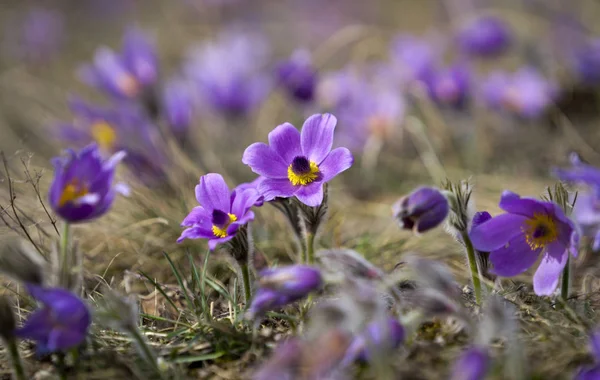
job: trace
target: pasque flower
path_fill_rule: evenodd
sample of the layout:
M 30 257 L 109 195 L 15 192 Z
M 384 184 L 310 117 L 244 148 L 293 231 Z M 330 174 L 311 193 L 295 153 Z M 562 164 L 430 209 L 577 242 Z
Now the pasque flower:
M 294 52 L 290 58 L 280 63 L 277 68 L 277 73 L 279 81 L 283 86 L 290 96 L 300 102 L 311 102 L 314 96 L 317 79 L 317 74 L 315 69 L 312 64 L 309 51 L 299 50 Z
M 185 239 L 208 239 L 209 249 L 214 250 L 217 245 L 230 241 L 235 235 L 239 228 L 254 219 L 254 214 L 250 209 L 257 201 L 260 196 L 255 189 L 250 188 L 240 191 L 235 190 L 231 192 L 220 174 L 210 173 L 200 177 L 200 183 L 195 187 L 196 198 L 200 205 L 194 208 L 184 220 L 181 225 L 186 228 L 178 240 L 179 243 Z
M 576 251 L 571 243 L 576 233 L 573 223 L 567 218 L 560 207 L 556 203 L 540 201 L 532 198 L 522 198 L 518 195 L 506 190 L 502 195 L 499 205 L 506 213 L 495 217 L 471 229 L 470 236 L 475 249 L 485 252 L 491 252 L 490 259 L 494 267 L 493 272 L 499 276 L 510 277 L 520 274 L 534 265 L 541 254 L 542 260 L 534 276 L 534 292 L 539 295 L 551 295 L 557 287 L 560 275 L 566 264 L 570 251 L 575 255 Z
M 117 192 L 128 195 L 128 189 L 124 184 L 113 184 L 117 164 L 125 157 L 125 152 L 121 151 L 115 154 L 107 160 L 103 159 L 97 145 L 90 144 L 78 153 L 72 150 L 67 150 L 67 156 L 55 158 L 52 160 L 55 169 L 54 178 L 49 191 L 49 202 L 54 211 L 64 220 L 71 223 L 84 222 L 101 216 L 109 210 Z
M 49 352 L 64 351 L 79 345 L 84 341 L 91 322 L 89 310 L 83 301 L 74 294 L 67 290 L 59 288 L 45 288 L 35 285 L 29 284 L 27 288 L 32 297 L 41 304 L 41 307 L 30 315 L 24 326 L 16 331 L 16 335 L 21 338 L 35 340 L 38 344 L 38 352 Z
M 460 356 L 453 369 L 451 380 L 481 380 L 485 378 L 490 366 L 490 357 L 486 347 L 472 346 L 464 352 Z
M 413 230 L 417 233 L 422 233 L 434 228 L 443 222 L 446 218 L 449 212 L 449 204 L 447 199 L 438 189 L 430 187 L 419 187 L 408 195 L 403 197 L 394 204 L 393 211 L 395 217 L 403 229 Z
M 388 316 L 388 318 L 371 322 L 362 333 L 355 337 L 348 348 L 343 361 L 344 364 L 350 364 L 355 361 L 365 361 L 372 360 L 378 353 L 387 353 L 389 349 L 394 349 L 400 346 L 405 338 L 405 332 L 404 328 L 397 319 Z
M 262 143 L 254 143 L 247 148 L 243 155 L 242 162 L 247 165 L 256 173 L 264 177 L 259 186 L 259 192 L 264 195 L 266 202 L 278 197 L 286 198 L 295 196 L 304 204 L 314 207 L 319 206 L 323 200 L 323 184 L 350 167 L 353 162 L 353 157 L 348 149 L 342 147 L 331 150 L 333 143 L 333 137 L 337 119 L 331 114 L 317 115 L 310 116 L 305 122 L 301 134 L 293 125 L 286 123 L 278 126 L 268 135 L 269 145 Z
M 587 367 L 581 368 L 576 376 L 576 380 L 595 380 L 600 379 L 600 330 L 596 330 L 590 337 L 590 349 L 595 361 L 595 364 Z
M 192 122 L 194 109 L 194 104 L 193 93 L 190 85 L 182 79 L 173 79 L 166 83 L 163 92 L 163 106 L 166 120 L 174 134 L 178 137 L 184 137 Z
M 446 105 L 458 108 L 464 106 L 468 98 L 470 88 L 471 74 L 467 65 L 458 63 L 450 67 L 434 71 L 427 77 L 426 82 L 429 94 L 432 100 L 439 104 Z
M 511 32 L 507 24 L 502 20 L 493 16 L 483 16 L 471 20 L 462 27 L 458 33 L 457 38 L 458 45 L 462 51 L 470 55 L 487 56 L 492 56 L 504 52 L 510 44 L 512 37 Z

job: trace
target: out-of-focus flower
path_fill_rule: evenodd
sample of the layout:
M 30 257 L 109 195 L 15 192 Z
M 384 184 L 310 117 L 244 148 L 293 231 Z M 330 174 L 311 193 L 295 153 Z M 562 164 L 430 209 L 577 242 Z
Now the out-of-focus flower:
M 570 251 L 576 255 L 571 243 L 575 229 L 573 224 L 564 214 L 561 208 L 553 202 L 545 202 L 530 198 L 522 198 L 518 195 L 506 190 L 502 195 L 499 205 L 506 213 L 492 218 L 472 229 L 470 236 L 475 249 L 486 252 L 491 252 L 490 259 L 494 267 L 493 273 L 505 277 L 511 277 L 522 273 L 534 265 L 540 255 L 544 256 L 534 276 L 534 292 L 539 295 L 551 295 L 557 287 L 560 275 L 567 262 Z
M 503 111 L 524 118 L 533 119 L 542 115 L 554 101 L 558 94 L 558 89 L 556 85 L 542 76 L 536 69 L 529 67 L 521 69 L 514 73 L 498 72 L 492 73 L 484 82 L 482 86 L 483 97 L 485 101 L 490 108 Z
M 419 187 L 408 195 L 403 197 L 394 204 L 393 209 L 394 216 L 398 221 L 402 229 L 412 230 L 416 233 L 422 233 L 434 228 L 443 222 L 447 217 L 449 210 L 448 200 L 438 189 L 430 187 Z
M 595 38 L 587 41 L 583 44 L 575 48 L 570 59 L 570 64 L 573 71 L 579 81 L 584 85 L 595 85 L 600 83 L 600 38 Z
M 13 306 L 9 299 L 6 295 L 0 295 L 0 338 L 7 340 L 13 339 L 15 332 L 16 328 L 16 324 L 15 317 L 13 311 Z
M 123 47 L 121 52 L 117 52 L 105 47 L 98 49 L 95 54 L 93 63 L 83 66 L 79 72 L 80 77 L 84 83 L 101 90 L 116 98 L 123 99 L 129 99 L 141 96 L 145 89 L 153 86 L 158 79 L 158 62 L 155 49 L 148 36 L 138 29 L 131 28 L 125 35 L 123 41 Z
M 277 348 L 273 351 L 273 355 L 267 360 L 253 376 L 252 379 L 257 380 L 292 380 L 296 378 L 299 364 L 302 358 L 302 345 L 299 339 L 292 337 L 278 344 Z
M 231 193 L 221 174 L 210 173 L 200 177 L 200 183 L 195 187 L 196 198 L 200 205 L 194 208 L 183 221 L 181 226 L 190 228 L 185 229 L 177 242 L 181 242 L 185 239 L 208 239 L 209 249 L 214 250 L 217 245 L 230 241 L 236 234 L 239 228 L 254 219 L 254 213 L 250 210 L 260 196 L 255 189 L 250 188 L 240 192 Z
M 464 53 L 472 55 L 488 57 L 503 53 L 508 48 L 512 41 L 512 35 L 508 25 L 503 20 L 493 16 L 483 16 L 469 20 L 459 31 L 457 37 L 457 41 L 460 48 Z
M 253 110 L 263 102 L 271 87 L 271 81 L 268 75 L 264 70 L 269 53 L 269 47 L 263 36 L 230 32 L 220 34 L 215 41 L 207 42 L 193 50 L 190 55 L 186 67 L 186 73 L 197 85 L 201 101 L 217 112 L 229 115 L 236 115 L 245 114 Z
M 576 380 L 595 380 L 600 379 L 600 331 L 597 330 L 591 334 L 590 339 L 590 344 L 591 352 L 595 360 L 595 364 L 587 367 L 581 368 L 576 376 Z
M 186 81 L 179 79 L 175 79 L 166 83 L 163 92 L 163 100 L 164 112 L 166 120 L 174 134 L 179 137 L 185 136 L 192 122 L 194 111 L 194 105 L 193 92 L 191 86 Z
M 344 358 L 343 363 L 347 365 L 357 361 L 369 361 L 383 353 L 389 353 L 389 350 L 399 347 L 403 342 L 405 338 L 405 332 L 403 327 L 395 318 L 389 317 L 386 319 L 372 322 L 365 328 L 364 332 L 354 338 L 347 350 Z
M 259 192 L 269 201 L 277 197 L 287 198 L 295 196 L 303 203 L 312 207 L 319 206 L 323 200 L 323 185 L 340 173 L 348 169 L 353 164 L 353 156 L 347 148 L 340 147 L 332 150 L 334 130 L 337 122 L 336 118 L 330 114 L 317 115 L 310 116 L 305 122 L 301 134 L 293 125 L 286 123 L 278 126 L 268 135 L 269 145 L 262 143 L 254 143 L 245 150 L 242 162 L 247 165 L 256 173 L 264 177 L 259 186 Z
M 451 380 L 483 380 L 486 376 L 490 366 L 490 355 L 485 347 L 474 346 L 463 352 L 455 364 L 452 373 Z
M 305 265 L 295 265 L 279 268 L 271 268 L 260 271 L 258 284 L 262 288 L 274 290 L 278 293 L 288 296 L 302 296 L 322 286 L 323 282 L 320 270 L 314 267 Z
M 416 81 L 424 81 L 431 73 L 434 70 L 438 56 L 433 45 L 425 40 L 415 37 L 407 35 L 400 35 L 393 40 L 391 47 L 391 58 L 396 72 L 396 76 L 402 85 L 406 85 Z
M 317 82 L 317 74 L 315 69 L 312 64 L 310 53 L 304 50 L 296 50 L 290 58 L 280 63 L 277 68 L 277 73 L 279 81 L 290 96 L 300 102 L 311 102 L 314 97 L 315 89 Z
M 458 108 L 463 107 L 466 103 L 469 95 L 471 76 L 469 67 L 464 64 L 456 64 L 448 68 L 434 71 L 426 80 L 428 91 L 431 99 L 439 104 L 446 105 Z
M 83 149 L 78 153 L 72 150 L 67 150 L 67 157 L 55 157 L 52 162 L 55 169 L 54 178 L 49 191 L 49 202 L 54 211 L 64 220 L 71 223 L 85 222 L 101 216 L 107 212 L 111 206 L 117 193 L 128 195 L 128 188 L 122 184 L 113 184 L 117 164 L 126 156 L 125 152 L 118 152 L 107 160 L 103 159 L 96 144 L 91 144 Z
M 89 310 L 81 299 L 67 290 L 58 288 L 44 288 L 29 284 L 27 288 L 32 297 L 41 303 L 41 307 L 30 315 L 24 326 L 15 331 L 17 336 L 24 339 L 30 339 L 38 342 L 38 352 L 50 352 L 65 351 L 79 345 L 85 340 L 91 321 Z
M 347 249 L 332 249 L 328 250 L 320 250 L 316 255 L 323 266 L 327 271 L 341 276 L 356 277 L 363 279 L 376 280 L 381 280 L 384 276 L 384 272 L 364 258 L 361 254 L 353 250 Z

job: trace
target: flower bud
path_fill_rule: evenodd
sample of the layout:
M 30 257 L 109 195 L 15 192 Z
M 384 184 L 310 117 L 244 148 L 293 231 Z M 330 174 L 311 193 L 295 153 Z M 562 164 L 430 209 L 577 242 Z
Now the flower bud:
M 395 349 L 404 341 L 405 333 L 403 326 L 394 318 L 389 317 L 384 320 L 378 320 L 369 324 L 363 332 L 353 340 L 348 349 L 344 358 L 343 363 L 348 365 L 357 360 L 362 361 L 368 361 L 376 357 L 376 354 L 386 352 L 391 349 Z
M 408 195 L 400 199 L 393 207 L 394 216 L 398 221 L 401 228 L 412 230 L 416 233 L 422 233 L 434 228 L 443 222 L 447 216 L 449 211 L 448 199 L 437 189 L 429 187 L 420 187 Z
M 357 277 L 365 279 L 382 279 L 384 275 L 383 271 L 371 263 L 356 251 L 348 249 L 333 249 L 329 250 L 322 250 L 317 252 L 317 256 L 324 267 L 329 272 L 340 274 L 347 276 Z
M 256 380 L 292 379 L 296 377 L 297 368 L 302 358 L 302 346 L 300 340 L 296 338 L 290 338 L 278 344 L 272 355 L 260 368 L 251 379 Z
M 320 271 L 314 267 L 303 265 L 295 265 L 279 268 L 272 268 L 266 269 L 260 272 L 259 286 L 273 290 L 281 295 L 295 297 L 303 297 L 312 291 L 316 290 L 322 286 L 323 280 Z
M 453 370 L 451 380 L 476 380 L 483 379 L 488 371 L 490 364 L 490 358 L 486 348 L 484 347 L 473 346 L 463 353 L 456 363 Z

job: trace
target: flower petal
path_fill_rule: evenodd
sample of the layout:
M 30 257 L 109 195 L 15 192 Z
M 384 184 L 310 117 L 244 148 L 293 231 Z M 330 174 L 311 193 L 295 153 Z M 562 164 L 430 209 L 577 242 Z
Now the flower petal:
M 308 118 L 304 123 L 301 134 L 301 144 L 304 155 L 310 160 L 318 164 L 319 165 L 326 157 L 330 151 L 333 143 L 334 130 L 337 122 L 337 119 L 332 114 L 317 114 Z
M 536 214 L 547 214 L 548 210 L 544 207 L 547 202 L 543 202 L 533 198 L 521 198 L 518 194 L 508 191 L 503 191 L 499 205 L 500 208 L 508 213 L 520 215 L 531 218 Z
M 249 188 L 237 193 L 232 203 L 231 212 L 239 219 L 244 216 L 251 207 L 255 205 L 261 194 L 256 189 L 252 188 Z
M 284 159 L 267 145 L 263 143 L 254 143 L 245 150 L 243 155 L 242 162 L 250 167 L 252 171 L 267 178 L 287 178 L 287 172 L 288 164 L 282 160 Z
M 302 155 L 302 152 L 300 140 L 300 133 L 291 123 L 284 123 L 275 128 L 274 130 L 269 133 L 268 138 L 270 148 L 282 158 L 285 163 L 291 163 L 296 156 Z
M 504 246 L 491 252 L 490 256 L 490 260 L 493 264 L 493 268 L 491 272 L 497 275 L 505 277 L 511 277 L 522 273 L 531 267 L 536 261 L 542 249 L 532 250 L 527 242 L 524 234 L 521 234 L 511 239 L 507 246 Z
M 298 189 L 287 178 L 283 179 L 265 178 L 259 185 L 259 193 L 263 195 L 266 201 L 270 201 L 277 197 L 286 198 L 292 197 Z
M 219 174 L 214 173 L 210 173 L 201 177 L 199 185 L 197 185 L 195 191 L 197 200 L 201 206 L 205 208 L 207 211 L 211 212 L 216 209 L 225 212 L 230 212 L 230 191 L 223 177 Z
M 193 227 L 187 229 L 182 232 L 181 236 L 177 239 L 177 243 L 181 243 L 184 239 L 210 239 L 214 237 L 214 233 L 210 230 L 205 229 L 200 227 Z
M 180 226 L 189 227 L 194 226 L 201 227 L 208 230 L 212 227 L 211 220 L 212 216 L 210 212 L 205 209 L 201 206 L 195 206 L 192 210 L 185 218 L 182 222 Z
M 298 190 L 295 195 L 300 201 L 308 206 L 312 207 L 316 207 L 322 204 L 324 195 L 322 182 L 314 182 L 310 184 L 305 186 L 300 186 Z
M 60 351 L 64 351 L 77 346 L 82 343 L 85 338 L 85 332 L 83 332 L 66 328 L 54 328 L 49 335 L 46 347 L 48 351 L 53 352 Z
M 556 242 L 547 246 L 547 251 L 542 260 L 533 278 L 534 290 L 536 294 L 540 296 L 545 295 L 547 296 L 552 294 L 557 288 L 560 276 L 567 262 L 568 256 L 569 256 L 566 248 L 562 243 Z
M 335 149 L 331 151 L 319 166 L 319 170 L 320 170 L 323 176 L 322 182 L 327 182 L 340 173 L 346 170 L 352 166 L 354 159 L 350 151 L 346 148 L 341 147 Z
M 480 251 L 487 252 L 491 252 L 500 248 L 516 236 L 521 234 L 521 227 L 527 218 L 523 216 L 507 213 L 497 216 L 473 228 L 469 235 L 475 248 Z
M 230 235 L 222 238 L 216 239 L 210 239 L 208 242 L 208 246 L 211 251 L 215 251 L 214 250 L 217 246 L 218 245 L 226 242 L 232 239 L 233 239 L 234 235 Z

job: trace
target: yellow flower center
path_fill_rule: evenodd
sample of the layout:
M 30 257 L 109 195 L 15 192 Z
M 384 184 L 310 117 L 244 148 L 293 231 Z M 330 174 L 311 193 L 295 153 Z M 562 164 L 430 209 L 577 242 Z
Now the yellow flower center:
M 212 231 L 215 236 L 219 238 L 222 238 L 227 237 L 227 229 L 231 223 L 237 221 L 237 217 L 233 214 L 229 213 L 230 214 L 227 214 L 229 218 L 229 221 L 222 226 L 213 225 L 212 227 Z
M 550 217 L 549 215 L 536 213 L 532 218 L 527 220 L 523 228 L 523 232 L 525 233 L 526 240 L 532 250 L 543 248 L 557 240 L 558 236 L 558 228 L 555 220 Z
M 101 149 L 109 151 L 113 148 L 115 143 L 117 139 L 117 135 L 115 130 L 110 124 L 105 121 L 99 121 L 94 123 L 91 127 L 91 134 L 94 140 L 97 142 Z
M 295 186 L 302 185 L 306 185 L 318 179 L 320 173 L 318 165 L 314 162 L 309 160 L 305 157 L 296 157 L 293 161 L 288 168 L 288 178 L 291 183 Z
M 89 191 L 86 185 L 80 185 L 76 179 L 74 179 L 68 184 L 64 188 L 61 197 L 59 201 L 59 206 L 61 207 L 72 201 L 81 197 L 88 194 Z

